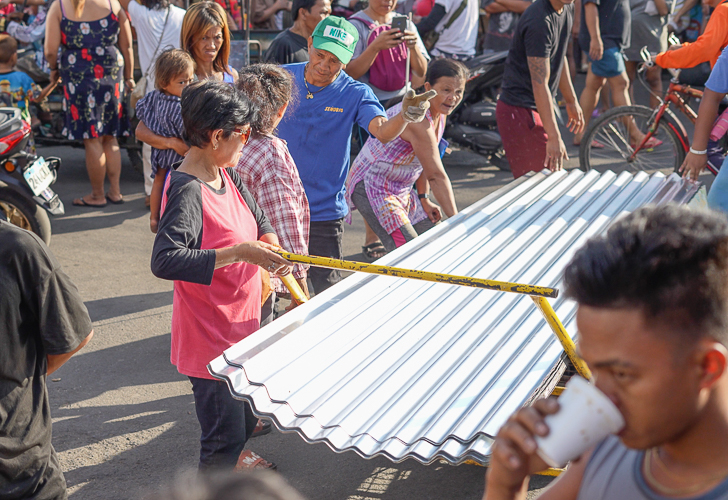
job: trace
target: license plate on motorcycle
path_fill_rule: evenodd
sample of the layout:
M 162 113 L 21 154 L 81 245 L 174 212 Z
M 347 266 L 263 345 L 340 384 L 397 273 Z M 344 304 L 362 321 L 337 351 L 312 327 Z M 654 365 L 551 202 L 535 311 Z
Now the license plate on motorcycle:
M 47 163 L 43 157 L 39 157 L 30 167 L 23 172 L 23 175 L 34 194 L 34 195 L 38 196 L 53 183 L 53 175 Z

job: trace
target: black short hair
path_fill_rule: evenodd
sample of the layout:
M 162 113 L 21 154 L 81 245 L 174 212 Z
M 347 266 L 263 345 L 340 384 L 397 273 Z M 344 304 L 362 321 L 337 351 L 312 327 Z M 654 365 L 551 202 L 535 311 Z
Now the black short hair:
M 313 7 L 314 7 L 318 0 L 292 0 L 292 6 L 291 10 L 292 14 L 292 18 L 294 21 L 297 19 L 299 11 L 302 8 L 306 9 L 310 13 Z
M 425 81 L 432 85 L 436 84 L 439 79 L 445 77 L 450 77 L 459 79 L 463 81 L 467 81 L 469 74 L 469 70 L 463 63 L 453 59 L 447 58 L 438 58 L 431 62 L 428 66 L 426 73 Z
M 238 126 L 250 124 L 257 120 L 257 110 L 255 104 L 243 94 L 227 83 L 208 79 L 191 84 L 183 90 L 181 98 L 182 116 L 188 143 L 192 146 L 203 148 L 209 143 L 212 131 L 223 129 L 223 137 L 228 138 Z
M 564 282 L 566 296 L 583 305 L 600 308 L 640 308 L 649 321 L 656 322 L 678 336 L 679 340 L 693 343 L 702 338 L 712 338 L 728 346 L 728 221 L 723 213 L 668 204 L 642 208 L 615 222 L 605 235 L 590 239 L 575 255 L 565 271 Z

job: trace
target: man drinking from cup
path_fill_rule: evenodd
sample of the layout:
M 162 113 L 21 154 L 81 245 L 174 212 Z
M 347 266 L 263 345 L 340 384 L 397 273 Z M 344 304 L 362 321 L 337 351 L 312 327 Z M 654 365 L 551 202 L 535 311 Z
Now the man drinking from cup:
M 538 498 L 542 500 L 618 500 L 675 498 L 728 499 L 728 348 L 728 221 L 720 214 L 667 205 L 641 209 L 615 223 L 605 236 L 591 239 L 576 255 L 564 273 L 565 294 L 578 303 L 579 351 L 594 375 L 596 387 L 609 397 L 624 418 L 625 424 L 621 431 L 604 439 L 586 451 Z M 497 434 L 488 471 L 485 499 L 525 499 L 529 475 L 548 467 L 537 451 L 537 439 L 564 429 L 549 429 L 544 418 L 559 411 L 557 399 L 545 399 L 515 413 Z M 581 440 L 581 436 L 567 430 L 564 439 Z

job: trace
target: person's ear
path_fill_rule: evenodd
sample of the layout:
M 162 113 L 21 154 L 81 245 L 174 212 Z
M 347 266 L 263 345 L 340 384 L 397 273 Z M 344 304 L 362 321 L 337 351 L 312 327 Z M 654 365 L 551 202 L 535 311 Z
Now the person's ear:
M 277 117 L 278 119 L 282 119 L 287 109 L 289 103 L 287 101 L 278 111 L 277 113 Z
M 312 36 L 309 36 L 308 41 L 308 49 L 309 53 L 310 53 L 313 46 L 313 41 Z
M 425 81 L 424 86 L 425 91 L 428 91 L 432 89 L 432 87 L 430 83 Z
M 214 150 L 218 150 L 219 144 L 222 138 L 222 133 L 223 133 L 222 129 L 218 129 L 218 130 L 213 131 L 211 135 L 211 142 Z
M 700 362 L 700 380 L 699 382 L 700 388 L 710 388 L 715 385 L 718 381 L 725 373 L 728 366 L 728 349 L 720 343 L 711 340 L 706 342 L 698 349 L 698 355 Z

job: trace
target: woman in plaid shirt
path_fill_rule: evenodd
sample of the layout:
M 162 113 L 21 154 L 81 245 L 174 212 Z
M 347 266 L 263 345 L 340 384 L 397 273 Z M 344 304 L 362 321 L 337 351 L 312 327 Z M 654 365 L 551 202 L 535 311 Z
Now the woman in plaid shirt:
M 252 124 L 253 134 L 244 149 L 236 170 L 249 190 L 272 224 L 283 248 L 297 254 L 308 254 L 310 214 L 308 201 L 296 166 L 285 142 L 273 134 L 285 113 L 291 99 L 292 79 L 289 72 L 274 64 L 257 64 L 243 68 L 239 74 L 238 89 L 255 101 L 259 108 L 258 119 Z M 293 271 L 294 276 L 307 296 L 309 295 L 306 279 L 308 266 L 296 264 Z M 273 277 L 271 283 L 273 289 L 278 295 L 289 293 L 279 278 Z M 263 318 L 268 317 L 272 311 L 266 311 L 264 305 Z

